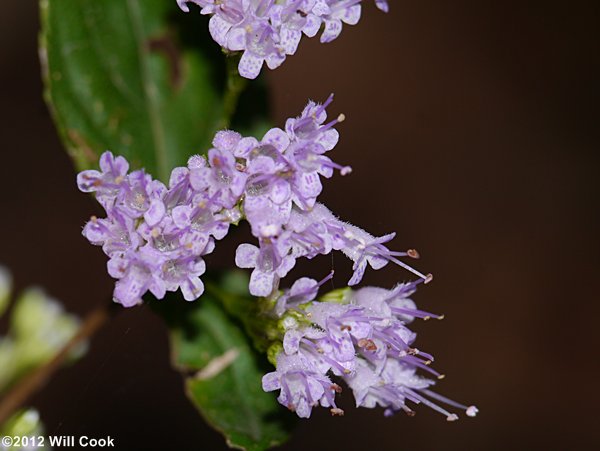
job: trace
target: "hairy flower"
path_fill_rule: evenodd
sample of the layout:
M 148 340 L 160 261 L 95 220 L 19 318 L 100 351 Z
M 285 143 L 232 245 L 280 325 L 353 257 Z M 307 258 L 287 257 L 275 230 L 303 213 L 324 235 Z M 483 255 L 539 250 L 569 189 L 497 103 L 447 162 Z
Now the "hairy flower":
M 277 371 L 266 374 L 262 380 L 263 390 L 268 391 L 280 390 L 278 401 L 302 418 L 308 418 L 314 406 L 318 405 L 331 408 L 332 412 L 340 412 L 335 403 L 335 395 L 339 390 L 339 386 L 333 383 L 330 378 L 318 370 L 311 361 L 298 354 L 290 356 L 282 353 L 278 358 Z
M 476 406 L 465 406 L 440 395 L 429 389 L 436 381 L 418 374 L 418 370 L 425 370 L 440 379 L 444 377 L 430 368 L 433 357 L 411 346 L 417 336 L 406 326 L 416 317 L 430 318 L 439 316 L 418 311 L 409 297 L 421 281 L 398 285 L 391 290 L 369 286 L 325 301 L 315 301 L 317 283 L 310 279 L 300 279 L 292 287 L 281 294 L 273 312 L 278 317 L 284 316 L 281 323 L 285 329 L 282 339 L 282 346 L 276 360 L 276 371 L 263 376 L 263 388 L 267 391 L 280 390 L 279 401 L 303 418 L 310 414 L 310 408 L 319 404 L 329 407 L 333 405 L 332 414 L 343 414 L 329 397 L 323 405 L 322 398 L 309 390 L 309 385 L 315 381 L 331 383 L 331 377 L 337 377 L 344 381 L 353 392 L 357 407 L 383 407 L 386 417 L 400 410 L 414 416 L 411 404 L 423 404 L 445 415 L 449 422 L 459 418 L 438 404 L 443 403 L 466 412 L 466 416 L 476 416 Z M 302 303 L 300 309 L 288 302 L 296 295 Z M 283 383 L 292 377 L 296 382 L 292 391 Z M 330 395 L 342 390 L 336 383 Z M 292 310 L 282 310 L 281 299 Z M 298 313 L 304 314 L 303 320 L 298 320 Z M 327 392 L 318 389 L 320 396 Z M 295 312 L 292 316 L 287 317 L 289 311 Z

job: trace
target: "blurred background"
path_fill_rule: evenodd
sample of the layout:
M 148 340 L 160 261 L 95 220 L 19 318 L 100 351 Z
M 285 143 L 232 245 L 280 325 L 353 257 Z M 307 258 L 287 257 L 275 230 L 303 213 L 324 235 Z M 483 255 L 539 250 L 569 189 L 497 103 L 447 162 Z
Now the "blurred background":
M 420 290 L 414 298 L 422 308 L 447 314 L 443 322 L 416 323 L 419 347 L 436 355 L 436 368 L 447 375 L 437 389 L 455 400 L 479 406 L 480 416 L 451 423 L 427 408 L 418 408 L 418 416 L 385 418 L 380 410 L 348 410 L 344 418 L 331 418 L 325 409 L 300 424 L 292 440 L 281 449 L 409 450 L 520 449 L 535 450 L 598 449 L 598 304 L 599 243 L 598 174 L 600 131 L 600 9 L 597 2 L 519 1 L 392 1 L 387 16 L 367 2 L 360 24 L 345 27 L 340 38 L 328 46 L 305 38 L 296 55 L 269 76 L 275 125 L 300 112 L 308 98 L 322 100 L 335 91 L 331 114 L 346 114 L 334 160 L 354 166 L 352 176 L 336 177 L 326 184 L 323 200 L 336 214 L 378 235 L 396 230 L 395 249 L 416 248 L 422 253 L 417 268 L 435 275 L 434 282 Z M 74 170 L 56 134 L 43 98 L 37 56 L 38 10 L 35 1 L 3 0 L 0 18 L 0 130 L 2 153 L 0 168 L 0 263 L 11 268 L 17 289 L 36 284 L 64 302 L 67 310 L 82 316 L 109 298 L 114 283 L 105 272 L 106 257 L 80 235 L 82 225 L 98 209 L 92 197 L 77 192 Z M 184 396 L 181 376 L 170 368 L 166 328 L 147 306 L 123 311 L 96 335 L 85 358 L 61 371 L 30 402 L 39 409 L 49 435 L 113 436 L 118 449 L 226 449 L 222 437 L 204 425 Z M 344 282 L 350 264 L 342 255 L 299 266 L 298 271 L 320 276 L 335 266 L 338 285 Z M 228 237 L 206 261 L 215 268 L 231 266 L 238 236 Z M 388 287 L 410 276 L 396 267 L 368 273 L 364 282 Z M 341 404 L 351 406 L 349 392 Z

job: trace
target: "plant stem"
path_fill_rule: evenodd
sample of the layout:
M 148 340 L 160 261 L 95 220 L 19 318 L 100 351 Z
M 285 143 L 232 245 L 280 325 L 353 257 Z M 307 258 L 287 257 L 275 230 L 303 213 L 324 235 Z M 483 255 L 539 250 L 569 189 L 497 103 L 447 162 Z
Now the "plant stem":
M 238 74 L 238 65 L 240 58 L 239 54 L 228 54 L 226 57 L 226 65 L 227 79 L 223 103 L 223 117 L 220 124 L 220 129 L 228 128 L 235 113 L 240 95 L 245 88 L 248 81 Z
M 51 360 L 37 368 L 19 381 L 0 401 L 0 424 L 2 424 L 36 392 L 41 388 L 56 371 L 60 368 L 71 351 L 84 340 L 93 336 L 112 315 L 115 311 L 113 302 L 99 307 L 94 310 L 86 317 L 78 331 Z

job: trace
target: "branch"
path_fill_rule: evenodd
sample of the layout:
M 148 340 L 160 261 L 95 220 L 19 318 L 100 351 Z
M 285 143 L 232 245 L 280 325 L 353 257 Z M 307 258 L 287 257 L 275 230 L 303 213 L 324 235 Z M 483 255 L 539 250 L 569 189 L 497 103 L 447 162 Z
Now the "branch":
M 110 303 L 97 308 L 88 315 L 77 332 L 51 360 L 37 368 L 19 381 L 0 401 L 0 425 L 2 424 L 36 392 L 45 384 L 48 380 L 62 365 L 72 349 L 86 339 L 94 335 L 101 327 L 115 312 L 114 304 Z
M 241 77 L 238 72 L 238 64 L 241 56 L 235 54 L 226 55 L 226 63 L 227 79 L 223 103 L 223 117 L 219 125 L 219 129 L 225 129 L 229 127 L 237 108 L 239 97 L 247 85 L 247 80 Z

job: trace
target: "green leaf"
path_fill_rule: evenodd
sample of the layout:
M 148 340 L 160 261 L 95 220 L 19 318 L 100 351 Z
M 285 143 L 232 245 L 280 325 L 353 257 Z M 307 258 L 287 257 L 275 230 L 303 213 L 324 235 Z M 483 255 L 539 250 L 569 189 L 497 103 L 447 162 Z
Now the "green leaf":
M 175 0 L 41 0 L 42 30 L 40 37 L 40 51 L 46 88 L 46 97 L 62 137 L 79 170 L 95 167 L 99 156 L 106 149 L 127 157 L 134 167 L 144 167 L 152 174 L 166 182 L 172 167 L 184 165 L 191 154 L 206 152 L 216 129 L 228 123 L 229 118 L 223 118 L 223 91 L 225 87 L 225 58 L 208 34 L 206 18 L 198 14 L 185 14 L 178 10 Z
M 267 363 L 264 355 L 260 355 L 252 348 L 247 337 L 238 326 L 225 312 L 214 297 L 204 294 L 199 300 L 190 303 L 173 298 L 167 301 L 153 301 L 154 307 L 166 318 L 171 330 L 173 364 L 184 373 L 187 394 L 208 423 L 225 435 L 228 445 L 235 448 L 249 450 L 264 450 L 280 444 L 286 440 L 294 420 L 293 416 L 278 404 L 274 395 L 263 391 L 261 383 L 262 376 L 274 368 Z M 247 298 L 246 302 L 255 302 L 254 298 Z

